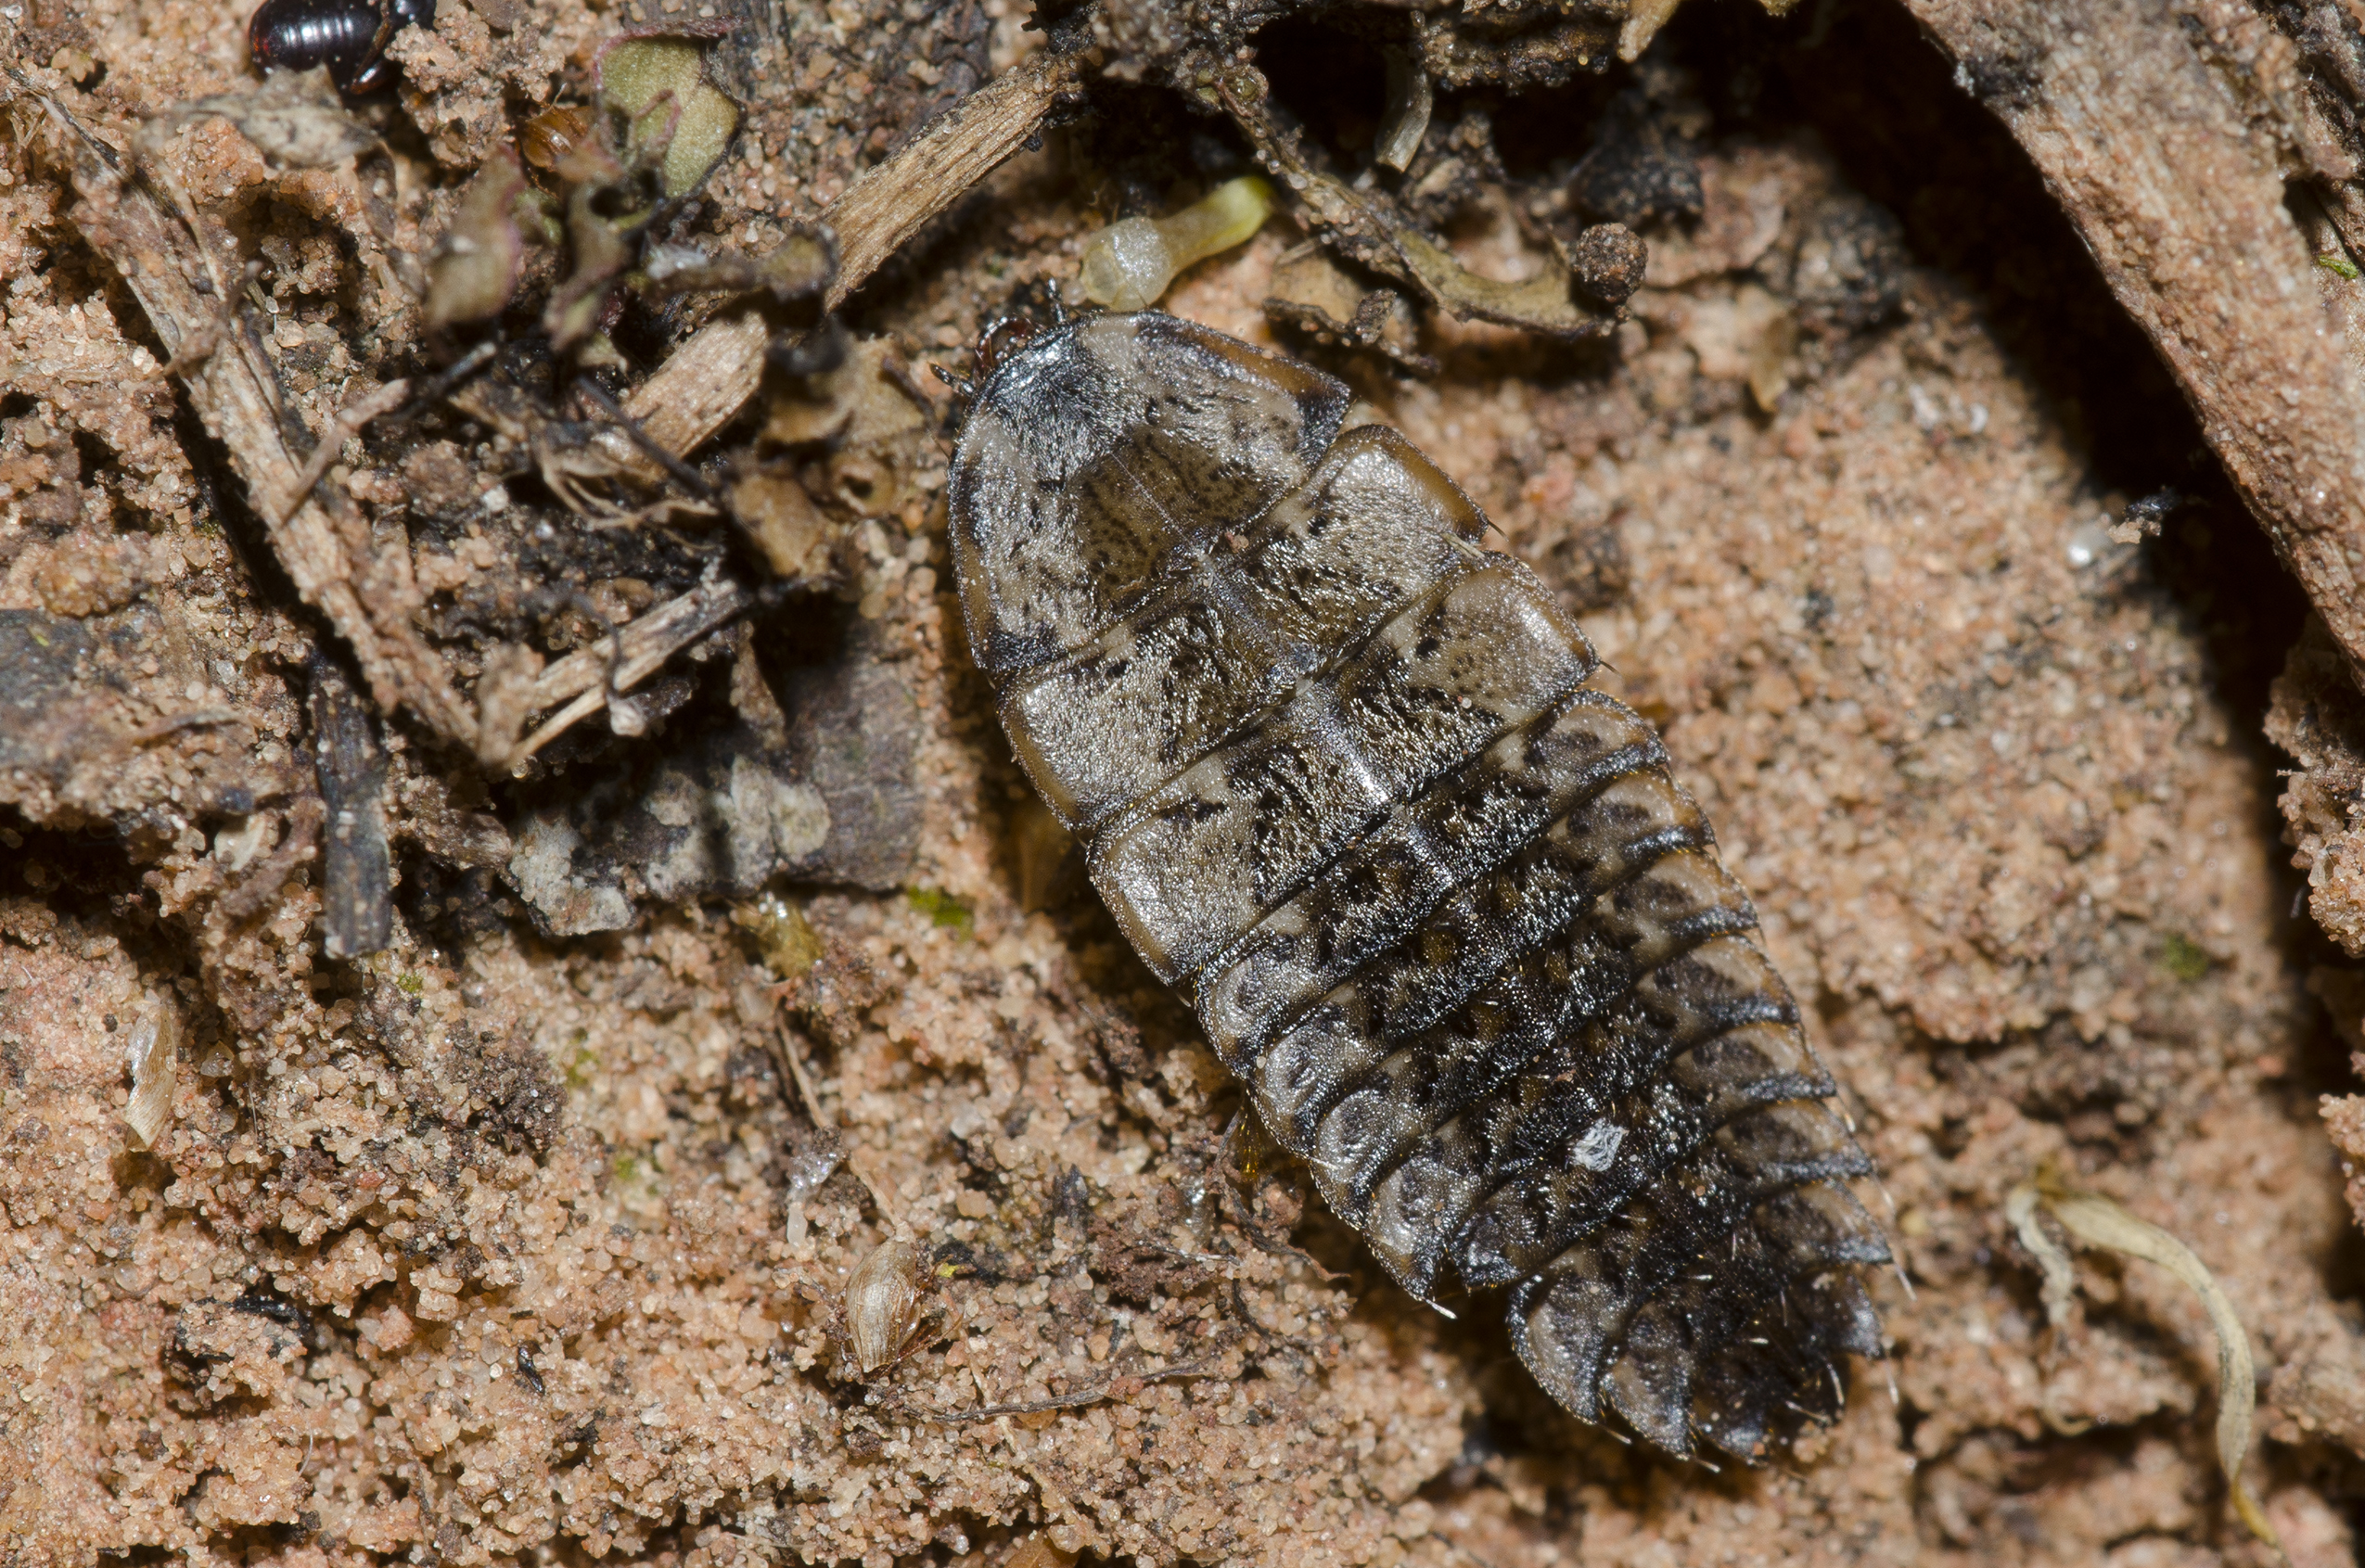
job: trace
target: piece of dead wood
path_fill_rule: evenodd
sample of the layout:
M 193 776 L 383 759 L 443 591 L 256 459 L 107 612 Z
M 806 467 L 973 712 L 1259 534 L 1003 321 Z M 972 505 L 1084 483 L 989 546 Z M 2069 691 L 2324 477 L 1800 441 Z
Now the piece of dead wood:
M 2304 119 L 2307 94 L 2295 50 L 2260 12 L 2236 0 L 1907 0 L 1908 8 L 1958 65 L 1958 80 L 1997 114 L 2035 163 L 2122 304 L 2154 344 L 2196 411 L 2206 440 L 2359 672 L 2365 669 L 2365 401 L 2323 296 L 2323 274 L 2286 200 L 2285 153 L 2309 164 L 2318 177 L 2347 180 L 2356 171 L 2323 167 L 2328 149 Z
M 761 312 L 749 311 L 718 318 L 699 329 L 653 375 L 626 397 L 622 409 L 646 436 L 677 458 L 684 457 L 728 422 L 755 392 L 761 380 L 769 327 Z M 593 440 L 620 471 L 649 485 L 663 478 L 663 468 L 619 429 L 602 429 Z
M 714 575 L 689 592 L 542 669 L 519 708 L 526 713 L 539 712 L 564 702 L 564 706 L 501 759 L 516 770 L 576 722 L 607 706 L 657 671 L 672 655 L 730 621 L 755 603 L 753 593 L 737 582 Z
M 1033 137 L 1061 98 L 1076 90 L 1084 57 L 1040 52 L 944 112 L 888 160 L 863 172 L 822 215 L 838 248 L 838 267 L 825 297 L 825 308 L 835 310 L 927 223 L 943 212 Z M 768 336 L 761 314 L 751 312 L 722 316 L 698 329 L 623 405 L 643 430 L 677 457 L 685 456 L 727 423 L 758 389 Z M 620 470 L 653 483 L 661 476 L 658 465 L 617 430 L 600 437 L 602 448 Z
M 834 310 L 924 225 L 941 213 L 1027 143 L 1063 96 L 1074 92 L 1086 57 L 1045 50 L 1035 55 L 939 116 L 891 158 L 862 174 L 824 214 L 839 245 L 839 271 L 826 296 L 826 307 Z
M 358 694 L 333 661 L 316 654 L 310 665 L 308 699 L 318 791 L 326 811 L 322 913 L 325 950 L 331 958 L 344 959 L 384 950 L 392 935 L 391 867 L 385 797 L 389 772 L 388 757 Z
M 205 242 L 205 216 L 181 200 L 178 213 L 66 109 L 10 70 L 11 96 L 36 104 L 60 133 L 79 199 L 69 216 L 87 241 L 125 279 L 177 366 L 197 414 L 227 449 L 234 468 L 254 496 L 276 555 L 306 602 L 319 609 L 352 648 L 381 709 L 406 707 L 438 733 L 466 745 L 476 733 L 476 718 L 450 683 L 447 669 L 411 622 L 419 596 L 411 579 L 408 549 L 376 549 L 369 525 L 348 498 L 332 490 L 313 494 L 291 441 L 309 440 L 250 325 L 238 312 L 236 287 L 223 262 L 236 256 L 234 241 Z M 183 356 L 183 344 L 218 336 L 211 352 Z M 323 443 L 342 444 L 341 425 L 322 438 Z

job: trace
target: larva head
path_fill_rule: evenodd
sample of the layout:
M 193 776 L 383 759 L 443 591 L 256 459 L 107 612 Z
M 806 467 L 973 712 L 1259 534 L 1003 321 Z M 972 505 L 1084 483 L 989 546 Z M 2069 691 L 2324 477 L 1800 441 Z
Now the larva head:
M 1350 398 L 1336 379 L 1160 312 L 1082 317 L 1000 348 L 978 391 L 955 456 L 951 491 L 952 535 L 973 654 L 980 668 L 999 675 L 1038 663 L 1122 613 L 1144 591 L 1303 483 L 1337 432 Z M 1187 514 L 1172 505 L 1175 495 L 1190 497 Z

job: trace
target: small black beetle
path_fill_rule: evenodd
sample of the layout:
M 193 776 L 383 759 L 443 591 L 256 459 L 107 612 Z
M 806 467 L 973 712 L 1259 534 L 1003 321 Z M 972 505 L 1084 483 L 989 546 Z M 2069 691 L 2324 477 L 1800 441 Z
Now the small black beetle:
M 264 0 L 250 18 L 248 32 L 251 55 L 266 68 L 302 70 L 325 64 L 340 90 L 352 94 L 367 93 L 386 83 L 396 68 L 381 53 L 397 31 L 407 26 L 432 27 L 437 0 Z

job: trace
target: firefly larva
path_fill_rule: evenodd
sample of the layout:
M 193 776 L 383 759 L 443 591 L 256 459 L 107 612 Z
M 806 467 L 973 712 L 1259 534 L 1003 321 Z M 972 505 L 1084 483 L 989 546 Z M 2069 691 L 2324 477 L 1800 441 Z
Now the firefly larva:
M 1411 1294 L 1432 1301 L 1449 1267 L 1469 1288 L 1504 1287 L 1516 1351 L 1553 1396 L 1588 1420 L 1608 1409 L 1677 1453 L 1701 1439 L 1743 1457 L 1839 1409 L 1843 1356 L 1878 1353 L 1881 1331 L 1858 1269 L 1888 1255 L 1882 1234 L 1844 1186 L 1870 1167 L 1836 1115 L 1788 991 L 1750 936 L 1757 921 L 1647 720 L 1587 684 L 1598 661 L 1528 568 L 1474 543 L 1485 521 L 1463 491 L 1396 431 L 1372 425 L 1339 434 L 1350 393 L 1329 377 L 1163 313 L 1091 316 L 1035 334 L 983 369 L 952 475 L 952 535 L 973 655 L 994 682 L 1009 740 L 1049 806 L 1083 841 L 1093 879 L 1147 965 L 1183 992 L 1273 1136 L 1307 1160 L 1325 1198 Z

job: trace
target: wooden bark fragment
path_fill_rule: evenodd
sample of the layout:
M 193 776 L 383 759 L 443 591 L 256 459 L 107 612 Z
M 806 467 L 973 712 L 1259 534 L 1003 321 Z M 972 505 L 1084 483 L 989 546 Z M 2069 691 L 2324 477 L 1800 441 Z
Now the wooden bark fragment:
M 223 236 L 218 256 L 209 254 L 201 239 L 207 226 L 201 213 L 174 214 L 111 152 L 45 96 L 26 92 L 56 123 L 73 159 L 73 183 L 79 198 L 70 219 L 93 248 L 122 274 L 175 362 L 198 414 L 224 444 L 262 517 L 276 555 L 305 601 L 320 610 L 352 648 L 381 709 L 406 707 L 438 733 L 458 742 L 473 737 L 477 724 L 437 655 L 410 620 L 419 600 L 406 549 L 374 549 L 368 524 L 344 494 L 305 485 L 306 464 L 288 444 L 305 436 L 234 296 L 235 275 L 218 261 L 236 258 L 236 246 Z M 337 427 L 322 440 L 342 440 Z
M 2365 666 L 2365 401 L 2311 248 L 2284 201 L 2293 177 L 2342 180 L 2355 172 L 2306 117 L 2307 90 L 2295 48 L 2261 15 L 2235 0 L 1905 0 L 1909 9 L 1957 65 L 1957 80 L 2003 120 L 2090 249 L 2114 294 L 2151 338 L 2197 412 L 2205 438 L 2357 670 Z
M 343 959 L 384 950 L 392 940 L 391 865 L 385 799 L 389 762 L 370 718 L 343 672 L 329 659 L 316 655 L 311 662 L 308 698 L 319 791 L 326 814 L 324 857 L 323 913 L 324 948 L 330 957 Z
M 761 312 L 749 311 L 722 316 L 702 326 L 626 400 L 623 411 L 639 425 L 644 434 L 677 457 L 685 455 L 727 423 L 758 389 L 769 331 Z M 647 484 L 663 478 L 661 468 L 618 430 L 603 430 L 595 439 L 603 453 L 622 470 Z
M 839 265 L 825 295 L 825 309 L 836 310 L 927 223 L 942 213 L 1032 137 L 1062 96 L 1075 89 L 1081 67 L 1080 57 L 1040 52 L 946 111 L 888 160 L 863 172 L 822 215 L 839 246 Z M 760 384 L 767 337 L 760 314 L 746 312 L 722 316 L 698 329 L 624 405 L 646 432 L 676 456 L 686 456 L 736 414 Z M 619 434 L 602 442 L 603 451 L 624 472 L 652 484 L 661 477 L 659 467 Z
M 1083 57 L 1045 51 L 1037 53 L 941 115 L 891 158 L 858 177 L 824 214 L 840 247 L 840 270 L 825 299 L 833 311 L 925 224 L 941 213 L 1031 139 L 1061 97 L 1075 89 Z

